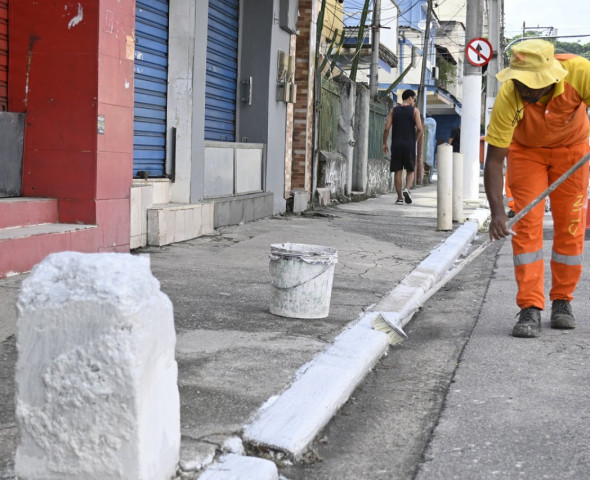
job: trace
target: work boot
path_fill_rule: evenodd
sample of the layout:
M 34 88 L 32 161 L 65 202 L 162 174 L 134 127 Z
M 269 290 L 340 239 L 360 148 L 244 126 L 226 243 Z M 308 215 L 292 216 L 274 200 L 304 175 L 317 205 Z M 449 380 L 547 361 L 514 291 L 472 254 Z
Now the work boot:
M 551 328 L 558 329 L 575 329 L 575 319 L 572 313 L 570 302 L 566 300 L 553 300 L 552 305 L 550 324 Z
M 541 317 L 540 310 L 535 307 L 528 307 L 522 309 L 519 314 L 519 318 L 512 331 L 512 336 L 523 338 L 534 338 L 540 336 L 541 326 Z

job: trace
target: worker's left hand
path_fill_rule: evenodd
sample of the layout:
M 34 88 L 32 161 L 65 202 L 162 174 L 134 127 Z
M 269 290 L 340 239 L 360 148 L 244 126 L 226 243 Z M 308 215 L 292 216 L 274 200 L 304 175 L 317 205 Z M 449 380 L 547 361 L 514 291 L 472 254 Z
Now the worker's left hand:
M 389 150 L 388 149 L 387 145 L 384 144 L 382 149 L 384 154 L 387 154 Z

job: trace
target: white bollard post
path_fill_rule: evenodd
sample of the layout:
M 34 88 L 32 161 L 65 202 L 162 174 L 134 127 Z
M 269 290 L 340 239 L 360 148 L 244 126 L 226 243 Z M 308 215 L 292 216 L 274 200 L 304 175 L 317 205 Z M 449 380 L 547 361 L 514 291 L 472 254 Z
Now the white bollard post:
M 20 436 L 15 462 L 16 477 L 28 480 L 124 480 L 166 480 L 174 477 L 179 459 L 180 437 L 180 413 L 172 304 L 150 272 L 149 258 L 115 253 L 91 254 L 65 252 L 51 255 L 34 268 L 29 278 L 24 281 L 18 297 L 16 396 L 16 415 Z
M 452 194 L 453 180 L 452 175 L 453 171 L 452 156 L 452 146 L 448 144 L 440 144 L 437 150 L 437 229 L 443 231 L 448 230 L 452 230 Z
M 461 223 L 464 221 L 463 215 L 463 155 L 457 152 L 453 152 L 453 170 L 452 193 L 452 220 Z

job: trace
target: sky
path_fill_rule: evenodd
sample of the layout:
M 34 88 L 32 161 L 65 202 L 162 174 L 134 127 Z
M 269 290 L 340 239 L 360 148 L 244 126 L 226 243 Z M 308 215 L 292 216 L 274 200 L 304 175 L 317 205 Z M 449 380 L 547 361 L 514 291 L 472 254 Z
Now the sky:
M 559 41 L 568 42 L 573 42 L 590 43 L 590 2 L 586 0 L 504 0 L 505 22 L 505 36 L 509 38 L 522 32 L 523 20 L 526 27 L 553 27 L 558 29 L 558 35 L 589 35 L 585 37 L 571 38 L 563 38 Z

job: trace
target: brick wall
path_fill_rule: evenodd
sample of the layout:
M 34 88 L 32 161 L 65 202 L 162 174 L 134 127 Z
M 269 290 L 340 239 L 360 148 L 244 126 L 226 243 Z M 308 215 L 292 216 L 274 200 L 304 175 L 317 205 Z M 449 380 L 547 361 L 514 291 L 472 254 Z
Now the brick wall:
M 295 79 L 297 86 L 297 100 L 294 106 L 293 137 L 293 156 L 291 172 L 291 188 L 304 189 L 311 194 L 311 179 L 313 128 L 313 107 L 314 101 L 313 94 L 314 68 L 316 41 L 316 26 L 318 9 L 317 0 L 299 0 L 299 14 L 297 27 L 299 31 L 296 48 L 296 68 Z

